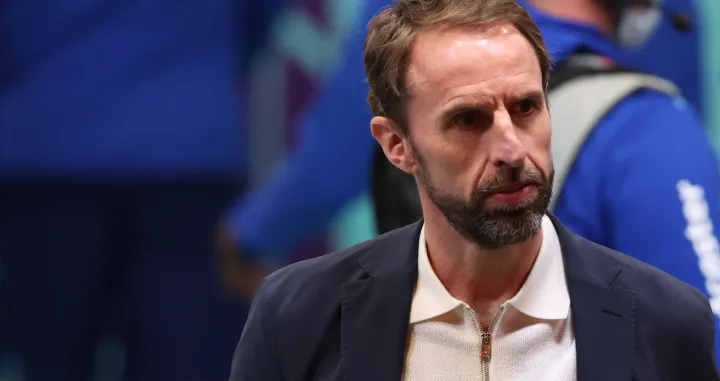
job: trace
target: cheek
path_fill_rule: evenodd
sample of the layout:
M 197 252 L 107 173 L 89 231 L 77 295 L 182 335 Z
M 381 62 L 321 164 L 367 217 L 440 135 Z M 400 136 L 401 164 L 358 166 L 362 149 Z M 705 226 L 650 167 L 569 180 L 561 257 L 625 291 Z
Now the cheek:
M 548 178 L 552 169 L 552 159 L 551 154 L 547 151 L 543 150 L 534 151 L 528 152 L 528 159 L 532 164 L 536 168 L 544 175 Z
M 538 123 L 537 127 L 533 129 L 531 133 L 526 135 L 524 141 L 528 153 L 528 157 L 531 162 L 547 176 L 552 166 L 551 137 L 551 131 L 549 119 L 548 117 L 547 120 L 543 120 L 542 123 Z
M 425 143 L 421 153 L 422 157 L 422 168 L 427 179 L 434 187 L 451 194 L 461 194 L 473 180 L 477 164 L 476 156 L 472 149 L 466 149 L 455 144 L 451 144 L 436 135 L 433 139 L 428 139 Z
M 551 120 L 549 112 L 546 110 L 538 120 L 534 129 L 534 138 L 537 142 L 538 145 L 550 151 L 551 149 L 551 137 L 552 135 Z

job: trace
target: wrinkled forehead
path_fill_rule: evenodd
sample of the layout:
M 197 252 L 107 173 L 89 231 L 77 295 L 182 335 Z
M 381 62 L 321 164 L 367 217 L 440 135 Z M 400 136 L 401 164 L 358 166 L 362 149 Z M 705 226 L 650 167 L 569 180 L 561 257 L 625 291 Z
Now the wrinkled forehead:
M 489 84 L 500 80 L 514 82 L 507 85 L 514 86 L 531 84 L 542 90 L 542 74 L 534 49 L 524 36 L 512 25 L 503 23 L 484 28 L 459 28 L 427 31 L 420 34 L 416 39 L 410 59 L 406 80 L 409 93 L 413 98 L 422 96 L 443 97 L 449 93 L 466 86 Z

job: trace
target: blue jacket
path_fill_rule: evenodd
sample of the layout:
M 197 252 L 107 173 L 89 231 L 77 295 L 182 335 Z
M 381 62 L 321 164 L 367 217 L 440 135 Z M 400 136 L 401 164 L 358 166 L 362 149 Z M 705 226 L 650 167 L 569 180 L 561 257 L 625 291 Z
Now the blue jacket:
M 270 178 L 269 182 L 239 201 L 227 215 L 236 236 L 241 237 L 244 250 L 266 256 L 282 254 L 301 240 L 326 228 L 342 206 L 356 197 L 367 187 L 372 157 L 376 144 L 369 132 L 369 122 L 372 116 L 367 105 L 368 88 L 363 65 L 363 53 L 366 31 L 364 27 L 378 9 L 389 4 L 389 0 L 365 0 L 360 26 L 351 34 L 343 48 L 343 54 L 331 73 L 319 98 L 307 112 L 299 129 L 300 133 L 296 148 Z
M 703 291 L 710 297 L 716 314 L 720 312 L 720 246 L 717 239 L 720 220 L 720 170 L 716 156 L 704 129 L 695 112 L 680 98 L 673 99 L 666 95 L 651 91 L 640 91 L 628 97 L 607 114 L 598 124 L 579 152 L 573 167 L 567 178 L 555 211 L 556 216 L 574 232 L 595 242 L 635 257 L 665 271 Z M 628 56 L 608 41 L 596 29 L 552 18 L 528 7 L 545 36 L 549 50 L 558 63 L 582 46 L 627 65 Z
M 0 21 L 3 42 L 0 48 L 0 177 L 121 177 L 217 175 L 234 177 L 246 167 L 241 102 L 238 91 L 243 62 L 260 43 L 271 14 L 281 0 L 246 1 L 232 0 L 153 0 L 58 0 L 41 2 L 13 0 L 3 3 Z
M 568 175 L 562 197 L 558 200 L 556 215 L 572 230 L 593 241 L 628 254 L 668 272 L 708 294 L 712 299 L 716 312 L 720 312 L 720 248 L 716 224 L 720 222 L 720 173 L 715 155 L 700 121 L 684 100 L 649 91 L 644 91 L 631 95 L 602 119 L 579 153 L 574 168 Z M 365 33 L 359 30 L 348 42 L 345 59 L 305 122 L 299 147 L 268 185 L 239 204 L 232 215 L 238 234 L 249 247 L 259 250 L 282 251 L 310 233 L 325 228 L 339 208 L 367 187 L 372 151 L 377 148 L 368 131 L 369 112 L 366 105 L 367 87 L 364 83 L 361 56 Z M 531 11 L 545 36 L 554 60 L 561 62 L 582 45 L 629 66 L 630 58 L 593 28 L 562 21 Z M 375 0 L 368 3 L 368 17 L 387 1 Z

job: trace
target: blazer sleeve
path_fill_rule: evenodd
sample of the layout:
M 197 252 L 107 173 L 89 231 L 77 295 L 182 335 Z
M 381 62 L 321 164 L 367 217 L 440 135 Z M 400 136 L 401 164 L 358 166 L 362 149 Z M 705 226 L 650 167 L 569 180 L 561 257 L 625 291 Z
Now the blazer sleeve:
M 233 360 L 230 381 L 282 381 L 283 378 L 275 339 L 271 333 L 274 332 L 272 315 L 267 312 L 270 304 L 268 292 L 264 282 L 252 304 L 247 321 L 235 352 Z

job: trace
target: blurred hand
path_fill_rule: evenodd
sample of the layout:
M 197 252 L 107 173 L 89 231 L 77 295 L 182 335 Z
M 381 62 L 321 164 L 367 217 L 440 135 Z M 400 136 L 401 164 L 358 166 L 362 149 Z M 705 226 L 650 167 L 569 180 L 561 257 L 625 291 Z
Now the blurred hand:
M 268 266 L 246 260 L 238 248 L 241 247 L 240 242 L 238 237 L 234 237 L 230 230 L 225 225 L 221 225 L 216 232 L 215 246 L 221 283 L 227 292 L 234 296 L 251 299 L 255 296 L 263 279 L 272 272 L 272 269 Z

